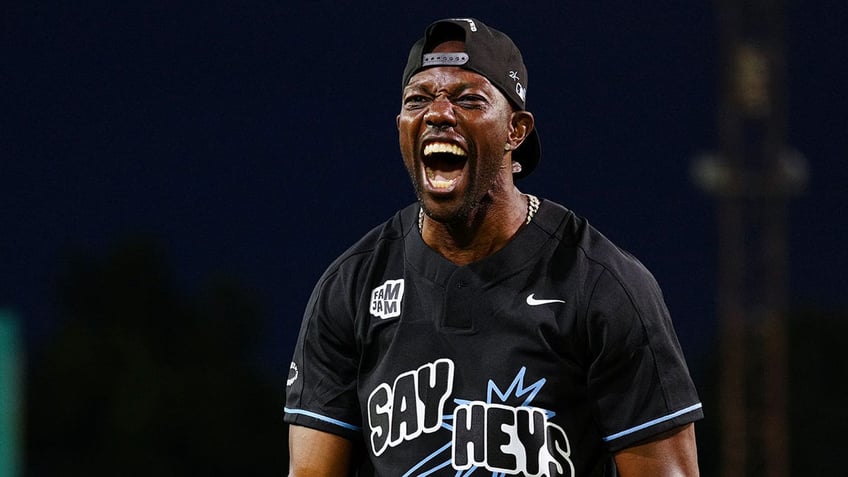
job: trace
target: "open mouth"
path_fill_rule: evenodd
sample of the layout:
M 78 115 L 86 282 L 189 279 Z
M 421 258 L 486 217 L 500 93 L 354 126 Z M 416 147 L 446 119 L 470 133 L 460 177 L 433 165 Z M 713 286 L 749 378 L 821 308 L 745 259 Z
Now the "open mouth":
M 462 176 L 462 172 L 467 158 L 467 153 L 457 145 L 448 143 L 437 142 L 426 145 L 423 150 L 425 179 L 433 190 L 443 192 L 450 192 L 455 188 Z

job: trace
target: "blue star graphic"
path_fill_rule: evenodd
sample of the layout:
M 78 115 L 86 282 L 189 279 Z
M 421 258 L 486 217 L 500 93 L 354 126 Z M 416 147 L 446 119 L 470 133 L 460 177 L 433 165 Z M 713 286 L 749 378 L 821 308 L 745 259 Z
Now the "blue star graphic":
M 524 379 L 526 372 L 526 367 L 522 367 L 508 387 L 503 392 L 493 380 L 488 380 L 486 404 L 505 404 L 513 398 L 524 399 L 518 407 L 529 407 L 546 382 L 543 378 L 525 387 Z M 427 467 L 433 461 L 438 459 L 440 454 L 451 451 L 452 442 L 448 442 L 406 472 L 402 477 L 426 477 L 451 465 L 451 458 L 439 462 L 431 467 Z M 442 427 L 452 432 L 453 428 L 452 422 L 454 418 L 453 414 L 443 416 Z M 455 473 L 455 477 L 467 477 L 475 473 L 481 467 L 473 467 L 465 471 L 459 470 Z M 473 401 L 458 398 L 453 401 L 458 406 L 468 404 Z M 492 472 L 491 477 L 506 477 L 503 473 Z M 548 419 L 552 418 L 556 413 L 545 409 Z

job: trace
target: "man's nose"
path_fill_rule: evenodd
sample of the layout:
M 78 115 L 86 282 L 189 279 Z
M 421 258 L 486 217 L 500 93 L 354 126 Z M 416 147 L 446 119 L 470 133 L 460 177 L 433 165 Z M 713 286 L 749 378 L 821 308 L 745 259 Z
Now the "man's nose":
M 425 121 L 428 126 L 441 127 L 451 127 L 456 125 L 456 119 L 454 112 L 453 105 L 450 100 L 444 97 L 436 97 L 429 106 L 424 118 Z

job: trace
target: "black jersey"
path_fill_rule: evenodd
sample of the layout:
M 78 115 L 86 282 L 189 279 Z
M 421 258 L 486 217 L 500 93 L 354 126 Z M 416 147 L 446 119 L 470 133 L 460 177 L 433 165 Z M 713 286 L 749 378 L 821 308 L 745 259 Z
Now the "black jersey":
M 701 406 L 660 291 L 653 277 L 639 261 L 614 245 L 580 217 L 554 202 L 544 201 L 535 217 L 499 252 L 466 266 L 456 266 L 424 244 L 417 227 L 418 206 L 414 203 L 371 232 L 337 259 L 319 280 L 308 304 L 289 374 L 285 421 L 337 434 L 363 443 L 366 453 L 359 475 L 406 476 L 526 475 L 531 476 L 584 476 L 615 475 L 611 454 L 666 430 L 702 418 Z

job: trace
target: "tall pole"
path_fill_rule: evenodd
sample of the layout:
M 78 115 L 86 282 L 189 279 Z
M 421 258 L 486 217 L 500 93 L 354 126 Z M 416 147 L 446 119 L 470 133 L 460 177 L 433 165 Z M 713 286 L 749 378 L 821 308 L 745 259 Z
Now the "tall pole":
M 790 472 L 787 412 L 788 378 L 786 321 L 787 199 L 802 189 L 806 178 L 804 160 L 785 146 L 785 95 L 784 8 L 781 0 L 716 0 L 720 61 L 719 96 L 717 116 L 719 152 L 702 158 L 695 164 L 696 182 L 717 198 L 719 247 L 718 294 L 720 373 L 719 377 L 720 453 L 721 477 L 763 476 L 768 477 L 787 477 Z
M 23 350 L 21 344 L 18 322 L 15 316 L 10 313 L 0 309 L 0 477 L 16 477 L 21 474 L 22 440 L 23 406 L 21 382 L 23 378 Z

